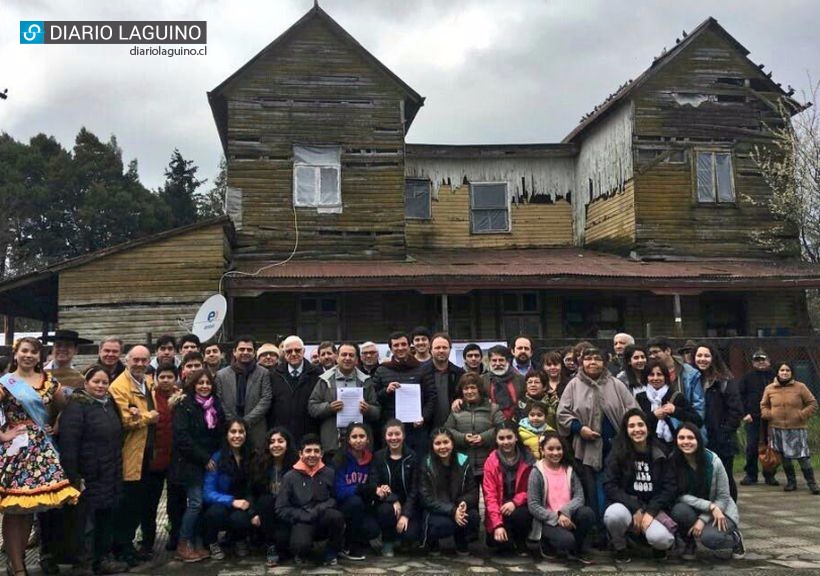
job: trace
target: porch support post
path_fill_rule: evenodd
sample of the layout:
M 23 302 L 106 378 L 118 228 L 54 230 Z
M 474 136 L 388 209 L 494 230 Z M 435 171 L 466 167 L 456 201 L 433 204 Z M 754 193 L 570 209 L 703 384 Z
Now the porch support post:
M 674 325 L 674 332 L 676 337 L 683 337 L 683 332 L 682 317 L 680 295 L 676 293 L 673 296 Z
M 449 332 L 449 322 L 448 299 L 448 295 L 444 292 L 441 296 L 441 312 L 442 330 L 445 332 Z
M 4 315 L 4 344 L 7 346 L 12 346 L 14 341 L 15 329 L 15 317 L 10 315 Z

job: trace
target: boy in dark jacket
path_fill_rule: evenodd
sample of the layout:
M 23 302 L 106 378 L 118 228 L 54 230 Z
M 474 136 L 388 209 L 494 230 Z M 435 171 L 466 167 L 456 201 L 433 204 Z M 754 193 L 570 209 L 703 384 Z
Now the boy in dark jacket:
M 336 565 L 338 554 L 344 542 L 345 522 L 342 513 L 337 509 L 334 491 L 334 471 L 322 462 L 322 453 L 321 442 L 317 434 L 304 435 L 300 443 L 299 460 L 289 472 L 285 474 L 276 500 L 276 514 L 291 526 L 290 547 L 298 561 L 309 553 L 315 540 L 324 538 L 328 539 L 324 557 L 324 565 Z

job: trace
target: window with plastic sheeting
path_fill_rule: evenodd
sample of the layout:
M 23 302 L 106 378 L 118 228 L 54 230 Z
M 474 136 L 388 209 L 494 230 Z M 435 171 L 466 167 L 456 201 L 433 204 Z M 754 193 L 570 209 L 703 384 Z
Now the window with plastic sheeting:
M 429 179 L 405 179 L 405 217 L 408 219 L 414 219 L 427 220 L 431 219 L 431 188 Z
M 510 231 L 509 203 L 506 183 L 470 183 L 471 232 L 475 234 L 490 233 L 502 233 Z
M 294 204 L 298 207 L 316 207 L 321 212 L 341 212 L 342 208 L 340 182 L 340 161 L 341 149 L 337 146 L 304 146 L 294 145 L 293 149 L 294 161 Z
M 703 204 L 716 203 L 735 203 L 736 199 L 734 189 L 731 158 L 731 152 L 712 152 L 698 151 L 696 156 L 697 198 L 698 202 Z

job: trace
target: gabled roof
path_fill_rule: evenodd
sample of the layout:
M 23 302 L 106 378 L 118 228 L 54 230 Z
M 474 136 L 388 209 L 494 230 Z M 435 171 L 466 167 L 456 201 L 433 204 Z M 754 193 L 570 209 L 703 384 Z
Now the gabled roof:
M 275 51 L 285 44 L 292 38 L 298 35 L 307 24 L 317 19 L 323 22 L 329 29 L 341 41 L 349 46 L 376 69 L 387 76 L 405 95 L 405 112 L 406 122 L 405 131 L 408 130 L 417 112 L 424 103 L 425 98 L 420 95 L 376 58 L 316 3 L 307 13 L 289 28 L 215 88 L 208 93 L 208 98 L 217 126 L 223 150 L 227 150 L 227 104 L 224 92 L 261 58 Z
M 623 85 L 603 103 L 596 107 L 594 111 L 583 119 L 561 142 L 567 143 L 573 142 L 581 133 L 617 107 L 621 103 L 625 101 L 640 87 L 653 77 L 707 31 L 711 31 L 721 36 L 737 50 L 755 69 L 760 68 L 748 58 L 749 51 L 721 26 L 715 18 L 709 17 L 687 35 L 671 49 L 654 59 L 652 65 L 633 81 L 629 81 Z M 802 105 L 791 99 L 789 94 L 784 91 L 780 85 L 776 83 L 768 76 L 761 72 L 759 77 L 769 85 L 771 91 L 779 93 L 790 101 L 796 111 L 803 109 Z

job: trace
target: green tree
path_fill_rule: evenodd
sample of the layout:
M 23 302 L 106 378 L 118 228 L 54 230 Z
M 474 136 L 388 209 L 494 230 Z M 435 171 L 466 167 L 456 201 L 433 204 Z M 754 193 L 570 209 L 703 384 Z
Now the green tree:
M 159 196 L 164 200 L 171 212 L 171 223 L 173 227 L 183 226 L 197 221 L 198 215 L 196 197 L 197 189 L 206 181 L 196 179 L 196 173 L 198 169 L 191 160 L 185 160 L 179 150 L 175 149 L 172 154 L 170 162 L 165 171 L 166 182 L 159 192 Z
M 218 174 L 213 181 L 213 186 L 207 191 L 197 196 L 198 214 L 200 219 L 205 219 L 218 216 L 225 214 L 224 204 L 227 186 L 227 164 L 224 156 L 220 158 Z

